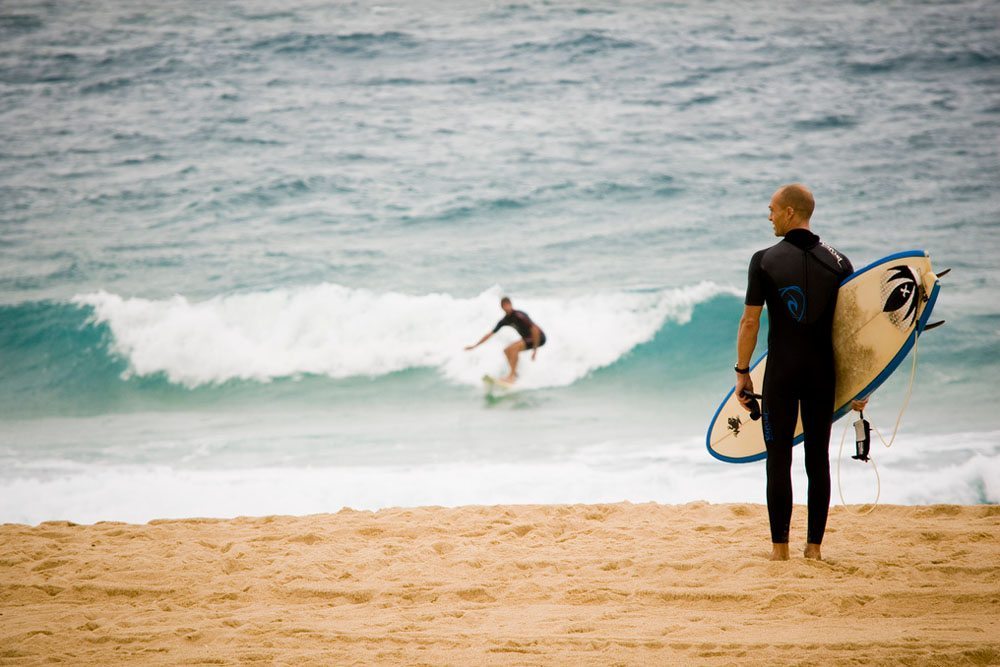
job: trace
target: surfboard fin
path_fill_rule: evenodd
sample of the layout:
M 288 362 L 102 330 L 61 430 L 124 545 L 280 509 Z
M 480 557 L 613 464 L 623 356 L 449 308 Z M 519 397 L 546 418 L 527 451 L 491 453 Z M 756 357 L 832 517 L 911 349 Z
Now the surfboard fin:
M 923 329 L 924 332 L 931 330 L 945 324 L 945 320 L 935 322 L 926 324 Z
M 951 268 L 947 268 L 940 272 L 936 273 L 937 278 L 939 279 L 943 277 L 949 273 L 952 269 Z

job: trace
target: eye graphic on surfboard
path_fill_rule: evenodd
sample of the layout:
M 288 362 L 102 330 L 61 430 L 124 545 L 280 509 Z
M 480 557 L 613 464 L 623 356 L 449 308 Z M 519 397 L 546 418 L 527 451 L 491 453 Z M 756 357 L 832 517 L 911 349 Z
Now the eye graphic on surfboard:
M 883 276 L 882 285 L 883 310 L 894 325 L 902 331 L 908 331 L 916 322 L 919 291 L 919 278 L 914 268 L 906 265 L 900 265 L 889 268 Z

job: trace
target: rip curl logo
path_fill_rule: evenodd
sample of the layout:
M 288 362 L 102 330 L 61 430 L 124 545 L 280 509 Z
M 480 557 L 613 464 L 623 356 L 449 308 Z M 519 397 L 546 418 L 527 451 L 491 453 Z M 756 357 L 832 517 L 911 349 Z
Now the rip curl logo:
M 883 310 L 887 315 L 890 322 L 902 331 L 906 331 L 913 327 L 916 321 L 919 291 L 919 277 L 913 267 L 905 265 L 900 265 L 889 268 L 883 276 L 882 287 Z
M 806 299 L 803 290 L 797 286 L 791 286 L 779 289 L 779 294 L 786 306 L 789 313 L 796 322 L 801 322 L 805 313 Z
M 845 267 L 845 262 L 844 257 L 835 249 L 824 242 L 821 241 L 819 245 L 828 251 L 831 255 L 837 262 L 839 267 Z

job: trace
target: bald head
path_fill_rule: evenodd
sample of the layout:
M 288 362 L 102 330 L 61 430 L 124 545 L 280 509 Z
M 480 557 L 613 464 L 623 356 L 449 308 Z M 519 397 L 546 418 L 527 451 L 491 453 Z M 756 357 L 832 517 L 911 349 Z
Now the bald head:
M 793 209 L 806 221 L 810 219 L 815 207 L 815 203 L 814 198 L 810 190 L 805 186 L 798 183 L 783 185 L 776 193 L 776 197 L 779 204 L 784 207 L 789 207 Z
M 800 227 L 808 229 L 810 219 L 815 207 L 814 199 L 810 190 L 804 185 L 796 183 L 782 186 L 773 195 L 769 206 L 770 212 L 769 220 L 773 223 L 775 235 L 781 237 L 791 230 Z

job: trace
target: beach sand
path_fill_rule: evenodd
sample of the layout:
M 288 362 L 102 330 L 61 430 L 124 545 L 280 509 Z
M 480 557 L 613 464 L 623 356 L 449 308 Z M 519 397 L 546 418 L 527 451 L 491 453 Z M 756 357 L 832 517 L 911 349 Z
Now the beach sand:
M 851 515 L 856 508 L 833 507 L 822 563 L 801 558 L 805 508 L 795 507 L 791 562 L 770 563 L 765 507 L 696 503 L 678 506 L 617 504 L 394 509 L 296 517 L 153 521 L 145 525 L 48 522 L 38 526 L 0 525 L 0 664 L 70 663 L 211 664 L 249 663 L 474 665 L 479 664 L 573 665 L 652 664 L 1000 664 L 1000 506 L 880 506 L 869 517 Z

